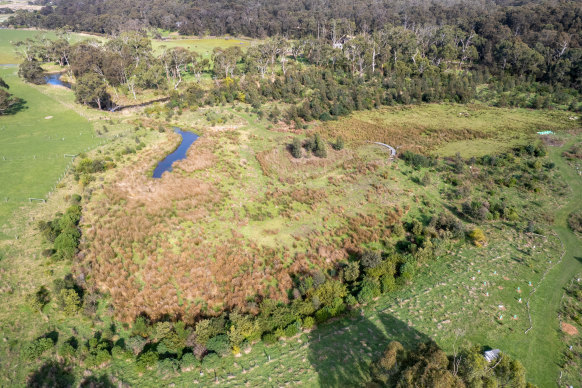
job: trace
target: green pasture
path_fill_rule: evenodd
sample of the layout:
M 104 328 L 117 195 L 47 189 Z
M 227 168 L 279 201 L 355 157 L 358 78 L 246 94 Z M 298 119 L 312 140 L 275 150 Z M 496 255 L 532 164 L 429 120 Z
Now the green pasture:
M 0 236 L 6 237 L 2 232 L 7 226 L 12 212 L 31 198 L 46 198 L 47 193 L 51 191 L 72 160 L 63 154 L 77 154 L 97 144 L 91 124 L 77 113 L 64 105 L 73 103 L 72 93 L 65 90 L 59 94 L 58 100 L 42 93 L 43 88 L 50 88 L 51 86 L 33 87 L 22 82 L 17 76 L 15 67 L 0 68 L 0 75 L 10 86 L 10 92 L 26 101 L 26 108 L 16 114 L 0 117 L 0 212 Z
M 210 58 L 215 47 L 226 48 L 236 46 L 240 47 L 243 51 L 250 47 L 253 42 L 251 39 L 223 37 L 219 38 L 190 38 L 180 39 L 152 40 L 154 51 L 160 54 L 162 45 L 170 48 L 179 47 L 183 47 L 198 53 L 205 58 Z M 10 64 L 19 63 L 21 60 L 16 53 L 12 44 L 14 42 L 40 37 L 45 37 L 51 39 L 55 39 L 57 35 L 54 31 L 29 30 L 9 29 L 0 29 L 0 64 Z M 77 34 L 73 33 L 71 36 L 71 43 L 89 39 L 104 39 L 102 38 L 85 34 Z
M 225 48 L 238 46 L 244 51 L 249 47 L 250 47 L 253 41 L 249 39 L 229 38 L 223 37 L 221 38 L 197 38 L 179 39 L 157 40 L 152 40 L 154 51 L 158 53 L 162 51 L 162 46 L 169 48 L 182 47 L 200 54 L 204 58 L 210 58 L 215 47 Z

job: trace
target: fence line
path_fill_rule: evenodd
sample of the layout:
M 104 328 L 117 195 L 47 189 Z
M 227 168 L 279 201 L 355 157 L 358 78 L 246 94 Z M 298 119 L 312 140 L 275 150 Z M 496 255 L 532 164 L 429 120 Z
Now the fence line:
M 12 163 L 24 161 L 30 161 L 34 160 L 41 161 L 63 159 L 63 157 L 70 157 L 71 159 L 67 164 L 63 172 L 59 176 L 42 200 L 46 202 L 55 191 L 56 191 L 57 187 L 70 171 L 78 154 L 49 153 L 43 156 L 34 155 L 31 157 L 21 157 L 13 158 L 2 155 L 2 160 L 0 160 L 0 166 L 5 163 Z M 114 134 L 109 137 L 102 137 L 100 141 L 96 144 L 85 148 L 82 152 L 87 152 L 97 148 L 113 141 L 116 139 L 122 138 L 134 132 L 130 129 L 126 131 Z M 0 203 L 13 203 L 32 202 L 33 197 L 27 196 L 8 197 L 4 196 Z

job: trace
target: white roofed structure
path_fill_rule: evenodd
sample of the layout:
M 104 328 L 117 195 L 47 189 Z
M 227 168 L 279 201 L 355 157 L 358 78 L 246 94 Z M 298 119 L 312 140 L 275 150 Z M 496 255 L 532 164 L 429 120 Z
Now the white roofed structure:
M 499 350 L 501 349 L 495 349 L 491 350 L 484 352 L 484 358 L 488 361 L 486 362 L 490 362 L 497 359 L 498 358 L 501 351 Z

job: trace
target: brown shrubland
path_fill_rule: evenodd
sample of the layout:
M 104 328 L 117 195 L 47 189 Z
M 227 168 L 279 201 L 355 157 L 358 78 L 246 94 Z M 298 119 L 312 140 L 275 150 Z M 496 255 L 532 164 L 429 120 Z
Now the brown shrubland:
M 236 307 L 243 311 L 256 313 L 257 302 L 266 297 L 286 302 L 289 290 L 293 287 L 292 275 L 311 272 L 318 268 L 329 268 L 353 253 L 359 252 L 362 244 L 389 238 L 391 224 L 399 221 L 404 212 L 399 208 L 388 207 L 386 197 L 392 190 L 381 184 L 366 184 L 366 192 L 385 207 L 381 217 L 363 212 L 355 214 L 337 205 L 331 198 L 344 196 L 345 185 L 374 173 L 385 165 L 384 161 L 364 161 L 350 150 L 330 151 L 327 159 L 311 157 L 295 162 L 281 146 L 255 154 L 262 170 L 269 179 L 263 188 L 243 181 L 243 174 L 260 174 L 261 170 L 246 171 L 247 163 L 232 162 L 232 154 L 237 158 L 241 136 L 226 131 L 218 132 L 209 131 L 190 148 L 186 159 L 175 164 L 172 173 L 165 173 L 161 179 L 150 178 L 149 173 L 161 154 L 167 154 L 180 138 L 172 133 L 167 142 L 140 152 L 137 162 L 116 172 L 114 179 L 99 192 L 85 209 L 84 221 L 87 244 L 75 271 L 85 273 L 89 286 L 109 294 L 117 318 L 128 322 L 145 313 L 153 320 L 168 316 L 192 322 L 200 316 L 212 316 Z M 312 221 L 316 225 L 297 228 L 292 235 L 294 240 L 287 245 L 263 246 L 259 238 L 277 239 L 282 233 L 282 228 L 265 226 L 257 234 L 258 241 L 245 235 L 239 228 L 269 221 L 270 205 L 277 209 L 275 215 L 290 222 L 301 221 L 302 214 L 293 209 L 296 203 L 307 205 L 309 209 L 301 212 L 315 212 L 324 206 L 326 214 Z M 330 183 L 327 188 L 310 188 L 305 185 L 306 180 L 319 177 Z M 235 179 L 236 186 L 222 186 L 223 177 Z M 257 213 L 260 220 L 249 219 L 248 211 Z M 244 204 L 252 206 L 246 211 Z

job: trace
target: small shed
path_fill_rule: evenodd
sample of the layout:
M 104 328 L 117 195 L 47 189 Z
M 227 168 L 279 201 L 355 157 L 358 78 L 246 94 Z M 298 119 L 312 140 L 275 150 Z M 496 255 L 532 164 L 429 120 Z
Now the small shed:
M 500 351 L 501 353 L 500 349 L 492 349 L 494 350 L 485 351 L 484 353 L 484 357 L 488 363 L 489 362 L 496 360 L 499 357 Z

